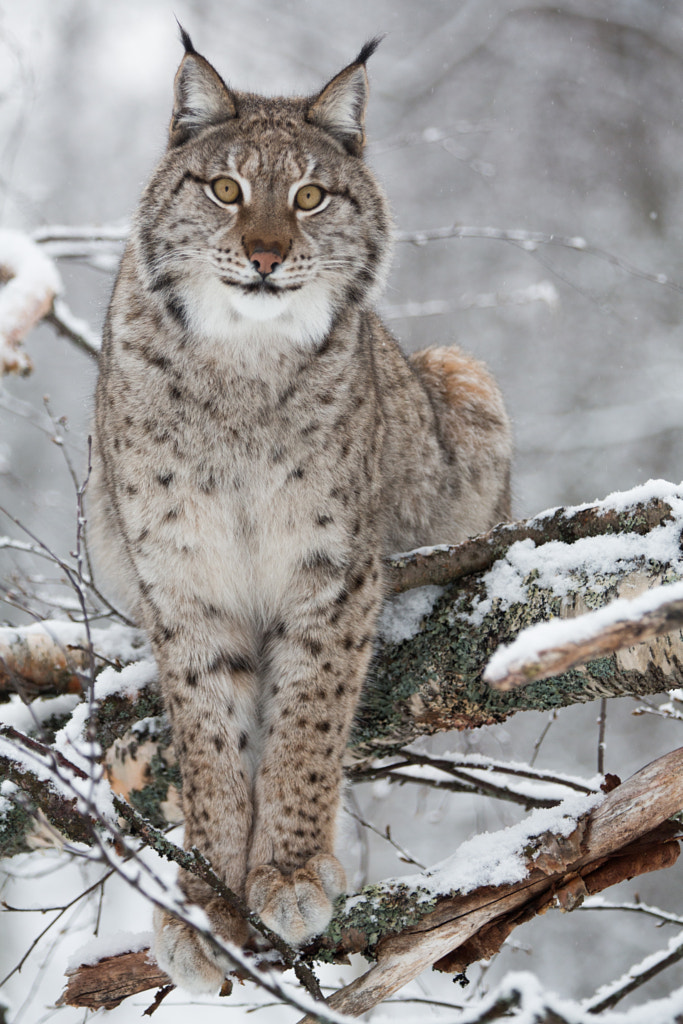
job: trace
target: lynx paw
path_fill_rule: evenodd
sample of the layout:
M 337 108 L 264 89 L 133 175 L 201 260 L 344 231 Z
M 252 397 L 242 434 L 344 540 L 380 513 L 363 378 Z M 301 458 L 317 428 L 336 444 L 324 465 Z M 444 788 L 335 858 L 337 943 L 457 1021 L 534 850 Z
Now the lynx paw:
M 282 874 L 276 867 L 265 865 L 255 867 L 248 875 L 246 888 L 248 903 L 253 910 L 258 913 L 265 924 L 293 946 L 298 946 L 325 930 L 331 919 L 334 899 L 346 889 L 345 873 L 338 860 L 330 854 L 319 854 L 309 860 L 304 867 L 297 869 L 288 876 Z
M 174 984 L 194 994 L 215 994 L 220 989 L 231 964 L 228 958 L 224 957 L 196 932 L 162 909 L 156 909 L 154 915 L 154 953 L 158 964 L 169 976 Z M 232 929 L 220 926 L 216 928 L 217 934 L 241 945 L 246 935 L 246 924 L 235 918 Z

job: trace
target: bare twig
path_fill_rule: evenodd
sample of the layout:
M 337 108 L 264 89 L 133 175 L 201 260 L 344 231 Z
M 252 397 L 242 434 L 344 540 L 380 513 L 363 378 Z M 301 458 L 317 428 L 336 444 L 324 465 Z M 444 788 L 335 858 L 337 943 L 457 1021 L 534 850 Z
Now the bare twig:
M 432 241 L 451 239 L 476 238 L 496 240 L 514 244 L 527 251 L 533 252 L 538 245 L 564 248 L 583 253 L 610 264 L 632 276 L 681 292 L 683 291 L 683 285 L 672 280 L 665 274 L 645 271 L 610 252 L 587 242 L 584 238 L 576 236 L 566 236 L 523 229 L 504 229 L 482 226 L 469 226 L 454 224 L 438 228 L 412 232 L 399 231 L 395 233 L 395 240 L 400 243 L 409 243 L 420 246 Z
M 592 999 L 586 1000 L 582 1008 L 593 1014 L 597 1014 L 613 1007 L 624 998 L 667 968 L 683 960 L 683 931 L 671 941 L 666 949 L 661 951 L 656 957 L 651 954 L 642 963 L 631 968 L 627 976 L 614 985 L 601 988 Z

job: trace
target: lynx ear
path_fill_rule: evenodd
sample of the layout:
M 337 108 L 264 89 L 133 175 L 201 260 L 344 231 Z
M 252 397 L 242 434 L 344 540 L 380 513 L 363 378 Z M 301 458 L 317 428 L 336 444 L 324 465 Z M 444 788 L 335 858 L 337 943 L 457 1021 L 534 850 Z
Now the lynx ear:
M 220 76 L 206 59 L 196 52 L 187 32 L 179 25 L 182 40 L 186 51 L 175 78 L 174 87 L 174 108 L 169 130 L 169 147 L 175 147 L 205 128 L 237 116 L 236 106 L 230 92 Z
M 364 124 L 368 93 L 368 81 L 365 64 L 382 40 L 377 38 L 365 44 L 355 61 L 344 69 L 328 83 L 313 101 L 307 113 L 307 119 L 333 135 L 353 155 L 361 156 L 365 140 L 365 128 Z

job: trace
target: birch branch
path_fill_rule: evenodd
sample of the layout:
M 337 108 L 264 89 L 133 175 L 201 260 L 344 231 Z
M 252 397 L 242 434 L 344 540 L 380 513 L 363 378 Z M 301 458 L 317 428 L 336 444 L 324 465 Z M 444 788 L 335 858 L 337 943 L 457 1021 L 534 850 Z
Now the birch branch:
M 59 275 L 53 263 L 30 238 L 17 231 L 1 230 L 0 235 L 0 282 L 7 282 L 0 293 L 0 375 L 11 372 L 25 374 L 31 372 L 32 364 L 30 358 L 20 350 L 20 344 L 28 333 L 52 308 L 55 297 L 61 293 L 62 287 Z
M 646 640 L 683 628 L 683 584 L 670 584 L 631 600 L 621 599 L 597 611 L 569 620 L 536 624 L 523 631 L 511 645 L 499 648 L 485 669 L 483 677 L 494 689 L 505 691 L 560 674 L 594 659 L 631 647 Z

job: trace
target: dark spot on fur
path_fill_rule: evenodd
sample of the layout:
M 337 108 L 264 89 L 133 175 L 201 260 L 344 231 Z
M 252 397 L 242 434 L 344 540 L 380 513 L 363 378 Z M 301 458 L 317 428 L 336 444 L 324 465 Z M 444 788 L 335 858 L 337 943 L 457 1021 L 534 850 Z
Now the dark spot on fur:
M 163 487 L 168 488 L 173 480 L 174 479 L 174 475 L 172 471 L 169 471 L 162 474 L 157 474 L 157 480 Z
M 287 474 L 286 481 L 303 478 L 304 474 L 304 469 L 299 466 L 292 470 Z
M 216 749 L 220 754 L 224 748 L 224 742 L 223 738 L 219 735 L 215 735 L 213 739 L 214 745 Z
M 193 687 L 197 686 L 198 682 L 198 678 L 197 674 L 193 672 L 189 672 L 186 677 L 186 681 L 189 686 Z
M 316 724 L 316 729 L 321 732 L 326 733 L 330 731 L 331 726 L 329 721 L 325 721 Z
M 248 735 L 246 732 L 242 732 L 239 737 L 238 746 L 239 752 L 245 749 L 248 743 Z
M 216 673 L 222 671 L 226 671 L 234 674 L 254 671 L 254 663 L 246 654 L 235 654 L 224 651 L 219 651 L 212 659 L 207 666 L 207 670 L 212 673 Z

